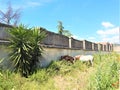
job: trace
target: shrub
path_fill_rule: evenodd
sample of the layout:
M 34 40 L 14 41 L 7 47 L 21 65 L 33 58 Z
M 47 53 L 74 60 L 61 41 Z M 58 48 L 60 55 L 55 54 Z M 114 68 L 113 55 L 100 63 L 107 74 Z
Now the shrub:
M 12 50 L 12 52 L 10 54 L 10 59 L 13 63 L 15 71 L 20 72 L 22 76 L 27 77 L 29 77 L 27 76 L 34 73 L 32 72 L 34 72 L 36 68 L 36 64 L 39 60 L 38 57 L 41 56 L 42 50 L 43 50 L 40 44 L 40 43 L 43 39 L 45 37 L 45 33 L 39 29 L 37 28 L 29 29 L 28 30 L 26 26 L 22 25 L 19 25 L 21 26 L 11 28 L 9 31 L 10 35 L 10 42 L 9 46 Z

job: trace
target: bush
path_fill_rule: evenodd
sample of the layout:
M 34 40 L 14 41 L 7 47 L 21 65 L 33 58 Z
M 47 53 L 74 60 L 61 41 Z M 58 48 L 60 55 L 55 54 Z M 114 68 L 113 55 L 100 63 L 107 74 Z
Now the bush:
M 44 39 L 46 35 L 44 34 L 46 33 L 41 30 L 37 28 L 29 29 L 31 28 L 27 29 L 27 27 L 23 25 L 19 25 L 18 27 L 14 27 L 9 30 L 8 29 L 10 36 L 9 40 L 10 42 L 9 47 L 11 48 L 11 52 L 9 56 L 9 58 L 12 62 L 14 67 L 14 71 L 19 72 L 22 76 L 27 77 L 29 77 L 27 76 L 33 74 L 34 71 L 35 73 L 37 66 L 38 61 L 39 63 L 39 57 L 41 56 L 43 49 L 41 45 L 40 46 L 40 42 Z

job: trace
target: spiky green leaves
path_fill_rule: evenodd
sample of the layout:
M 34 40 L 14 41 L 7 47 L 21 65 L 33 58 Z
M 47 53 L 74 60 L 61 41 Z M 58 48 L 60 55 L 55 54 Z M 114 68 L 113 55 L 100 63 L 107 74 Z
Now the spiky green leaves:
M 12 61 L 15 68 L 15 71 L 17 71 L 21 73 L 23 75 L 21 76 L 27 77 L 28 75 L 33 73 L 35 69 L 36 64 L 39 60 L 38 57 L 41 56 L 42 50 L 43 50 L 41 46 L 40 47 L 40 43 L 45 37 L 45 32 L 40 30 L 41 29 L 35 28 L 27 29 L 27 27 L 23 25 L 21 25 L 17 27 L 13 27 L 13 28 L 9 30 L 10 36 L 10 43 L 9 47 L 13 50 L 12 51 L 10 55 L 10 60 Z

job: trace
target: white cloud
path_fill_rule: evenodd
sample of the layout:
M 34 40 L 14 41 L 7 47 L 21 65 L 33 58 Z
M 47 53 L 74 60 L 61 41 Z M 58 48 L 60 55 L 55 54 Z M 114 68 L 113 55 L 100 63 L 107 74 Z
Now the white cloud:
M 105 22 L 101 24 L 105 27 L 105 29 L 99 30 L 96 32 L 101 40 L 101 41 L 105 42 L 118 43 L 119 41 L 119 27 L 117 26 L 116 28 L 115 25 L 114 25 L 109 22 L 105 23 Z
M 92 42 L 96 42 L 96 38 L 94 37 L 88 37 L 88 40 Z
M 102 36 L 110 35 L 114 35 L 119 33 L 119 27 L 114 27 L 114 28 L 103 30 L 98 30 L 97 33 L 98 34 Z
M 114 43 L 118 43 L 119 41 L 119 36 L 117 35 L 113 35 L 115 36 L 110 36 L 102 38 L 102 41 L 104 42 L 108 41 L 106 42 Z
M 107 28 L 112 27 L 114 27 L 114 25 L 109 22 L 103 22 L 101 23 L 103 27 Z

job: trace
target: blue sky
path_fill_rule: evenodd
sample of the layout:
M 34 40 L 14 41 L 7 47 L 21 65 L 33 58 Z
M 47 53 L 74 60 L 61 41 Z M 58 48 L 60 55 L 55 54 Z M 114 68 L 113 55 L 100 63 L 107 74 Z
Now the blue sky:
M 50 31 L 58 33 L 57 32 L 58 30 L 57 29 L 58 21 L 62 21 L 63 25 L 65 30 L 69 30 L 73 35 L 73 37 L 79 40 L 81 40 L 85 39 L 89 41 L 96 42 L 107 42 L 118 43 L 119 41 L 119 37 L 120 17 L 120 0 L 4 0 L 0 0 L 0 9 L 4 10 L 5 12 L 6 8 L 6 3 L 9 1 L 10 1 L 14 9 L 21 8 L 21 16 L 20 23 L 22 23 L 29 26 L 29 27 L 36 26 L 40 26 L 45 28 Z

